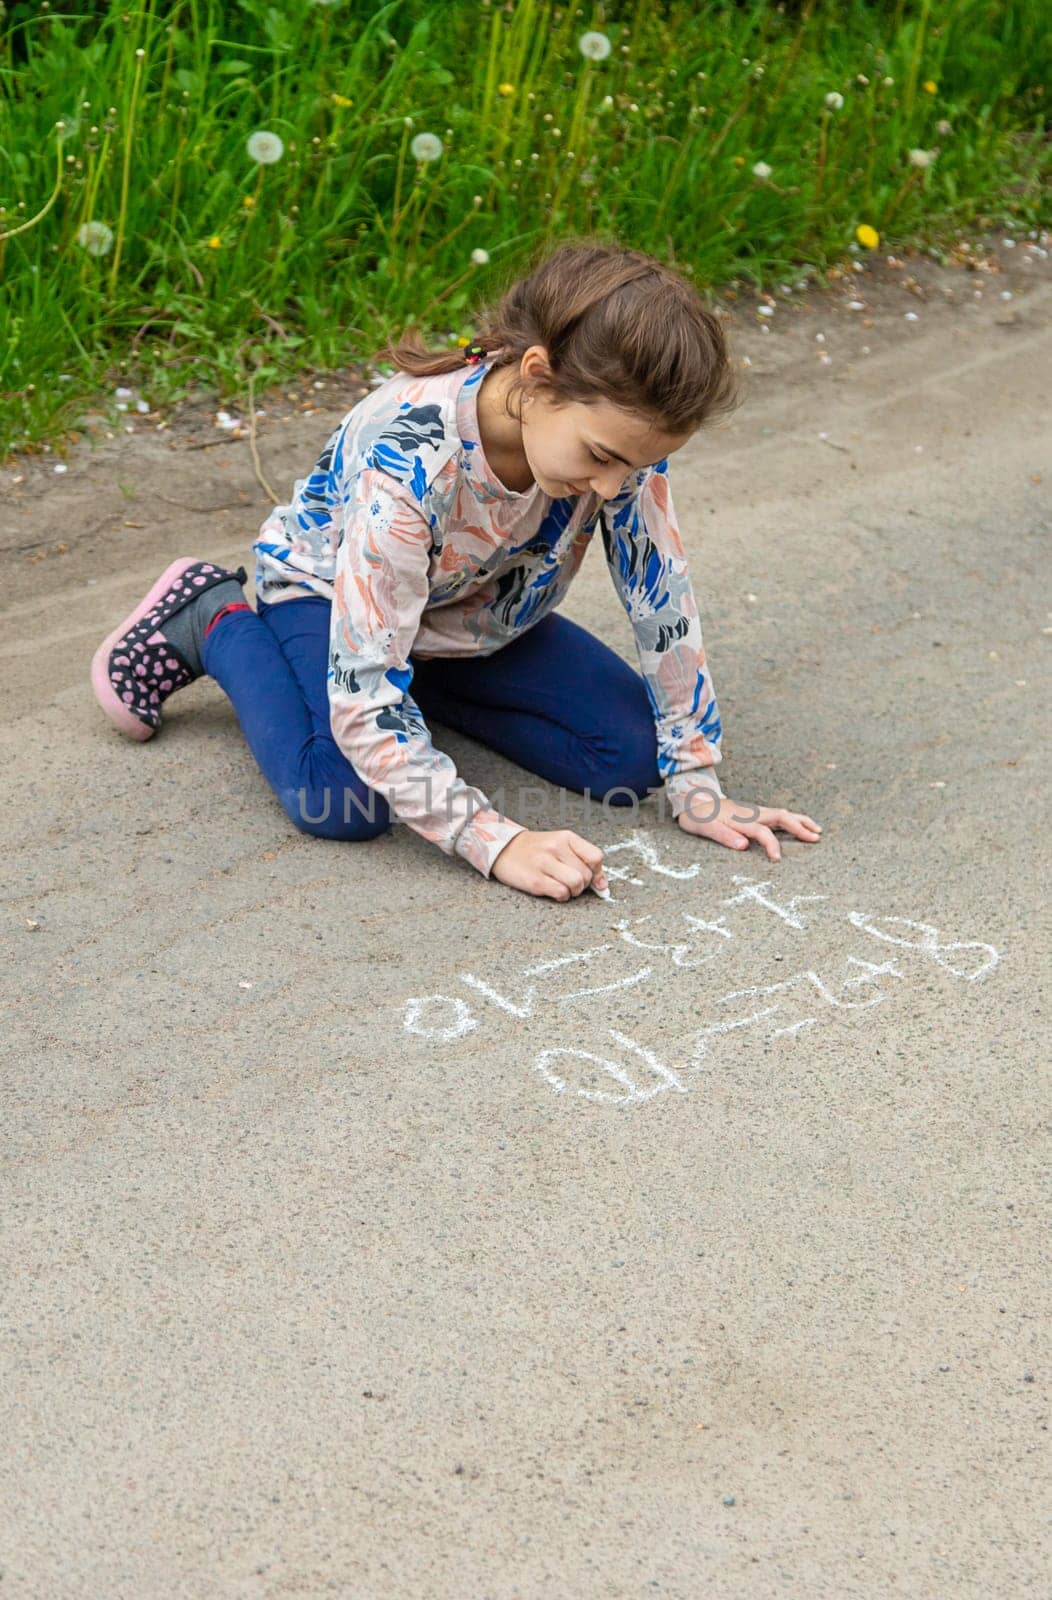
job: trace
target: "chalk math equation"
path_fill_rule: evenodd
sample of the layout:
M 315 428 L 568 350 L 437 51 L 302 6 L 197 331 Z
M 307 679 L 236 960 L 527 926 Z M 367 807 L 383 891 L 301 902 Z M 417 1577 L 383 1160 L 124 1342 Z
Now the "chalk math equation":
M 998 965 L 1002 954 L 987 942 L 947 938 L 931 923 L 904 916 L 849 910 L 840 914 L 858 934 L 860 953 L 846 955 L 841 973 L 824 977 L 805 964 L 778 981 L 733 989 L 711 1000 L 714 1015 L 695 1031 L 686 1063 L 674 1069 L 660 1060 L 653 1050 L 612 1026 L 596 1049 L 583 1049 L 578 1041 L 546 1047 L 535 1054 L 533 1066 L 552 1091 L 612 1105 L 636 1105 L 663 1093 L 690 1093 L 690 1076 L 703 1067 L 712 1039 L 747 1029 L 759 1029 L 766 1039 L 794 1039 L 839 1012 L 865 1011 L 883 1003 L 918 970 L 917 963 L 931 963 L 966 983 L 983 979 Z M 652 914 L 614 919 L 611 940 L 522 967 L 513 987 L 498 988 L 471 971 L 459 972 L 457 982 L 468 994 L 434 994 L 408 998 L 402 1008 L 404 1034 L 417 1041 L 449 1043 L 468 1038 L 487 1019 L 572 1018 L 575 1005 L 593 1020 L 597 1001 L 636 987 L 657 972 L 694 971 L 724 958 L 736 938 L 728 917 L 771 917 L 802 935 L 809 930 L 807 905 L 830 898 L 821 894 L 779 896 L 774 882 L 733 874 L 737 891 L 721 900 L 721 913 L 706 917 L 684 909 L 677 914 L 675 931 L 655 939 Z M 683 868 L 663 864 L 647 832 L 640 830 L 604 850 L 606 877 L 642 888 L 657 878 L 691 880 L 704 868 L 700 861 Z M 575 1063 L 584 1063 L 590 1076 L 620 1087 L 607 1090 L 570 1085 L 566 1076 Z M 616 854 L 630 858 L 623 867 L 610 864 Z

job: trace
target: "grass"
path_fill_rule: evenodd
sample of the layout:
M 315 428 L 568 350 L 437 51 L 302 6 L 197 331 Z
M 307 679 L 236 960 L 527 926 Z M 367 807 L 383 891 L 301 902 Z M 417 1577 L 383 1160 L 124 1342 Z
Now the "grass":
M 969 229 L 1040 227 L 1049 162 L 1045 88 L 1050 37 L 1044 0 L 805 1 L 801 4 L 636 0 L 569 8 L 544 0 L 398 0 L 382 5 L 359 0 L 173 0 L 47 0 L 0 8 L 0 458 L 65 437 L 90 400 L 114 384 L 133 384 L 155 408 L 173 404 L 202 383 L 226 401 L 303 370 L 354 365 L 410 322 L 436 342 L 470 335 L 472 306 L 496 293 L 544 246 L 571 232 L 616 237 L 675 264 L 703 288 L 742 278 L 760 286 L 841 260 L 863 224 L 878 231 L 882 247 L 943 246 Z M 418 159 L 420 134 L 441 147 L 434 159 Z M 579 47 L 585 34 L 601 34 L 594 58 Z

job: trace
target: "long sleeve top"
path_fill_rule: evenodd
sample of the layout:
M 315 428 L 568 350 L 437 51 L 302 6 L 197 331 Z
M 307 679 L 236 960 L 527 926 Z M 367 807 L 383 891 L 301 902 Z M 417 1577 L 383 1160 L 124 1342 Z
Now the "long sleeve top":
M 295 482 L 291 503 L 271 510 L 254 545 L 256 596 L 270 605 L 315 592 L 332 601 L 327 679 L 333 738 L 366 785 L 382 794 L 396 818 L 489 877 L 496 856 L 524 826 L 498 814 L 481 791 L 463 782 L 450 758 L 435 748 L 411 691 L 413 659 L 494 653 L 559 606 L 598 528 L 616 591 L 628 616 L 655 721 L 658 767 L 676 817 L 696 786 L 719 796 L 720 718 L 707 668 L 700 621 L 671 499 L 667 459 L 629 475 L 616 498 L 604 501 L 593 493 L 553 500 L 534 483 L 525 493 L 507 489 L 486 462 L 480 438 L 476 399 L 491 361 L 427 378 L 397 372 L 354 406 L 330 435 L 310 476 Z

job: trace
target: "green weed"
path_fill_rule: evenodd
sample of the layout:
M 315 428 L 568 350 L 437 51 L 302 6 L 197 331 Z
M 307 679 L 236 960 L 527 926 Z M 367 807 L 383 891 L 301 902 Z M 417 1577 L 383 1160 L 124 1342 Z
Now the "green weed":
M 743 278 L 758 285 L 830 266 L 853 245 L 942 244 L 970 228 L 1040 226 L 1049 153 L 1044 96 L 1049 30 L 1042 0 L 807 1 L 776 6 L 752 0 L 639 0 L 575 7 L 544 0 L 239 1 L 47 0 L 0 8 L 0 457 L 69 427 L 92 394 L 118 381 L 163 407 L 203 382 L 225 399 L 304 369 L 351 364 L 412 321 L 434 339 L 468 338 L 472 306 L 496 292 L 544 244 L 572 231 L 614 236 L 673 263 L 704 287 Z

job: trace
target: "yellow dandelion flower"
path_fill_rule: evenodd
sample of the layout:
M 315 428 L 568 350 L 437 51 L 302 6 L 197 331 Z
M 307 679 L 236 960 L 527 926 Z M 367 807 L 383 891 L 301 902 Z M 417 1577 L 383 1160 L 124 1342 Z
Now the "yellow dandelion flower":
M 861 245 L 867 249 L 874 249 L 878 247 L 880 240 L 879 232 L 869 224 L 861 224 L 856 229 L 856 238 Z
M 456 342 L 459 347 L 465 347 L 471 343 L 471 340 L 467 337 L 461 336 L 458 337 Z
M 243 207 L 247 209 L 251 209 L 255 207 L 256 201 L 254 196 L 245 194 L 242 200 Z
M 507 97 L 516 93 L 516 85 L 506 82 L 498 85 L 498 93 L 502 96 Z
M 207 247 L 211 249 L 220 249 L 222 245 L 222 242 L 219 236 L 212 236 L 207 242 Z
M 333 103 L 339 106 L 347 108 L 353 106 L 353 100 L 337 93 L 333 92 L 330 97 Z
M 925 92 L 931 94 L 935 94 L 937 91 L 937 83 L 933 80 L 926 80 L 922 86 Z
M 734 157 L 733 164 L 738 167 L 744 166 L 745 162 L 745 156 L 739 155 Z

